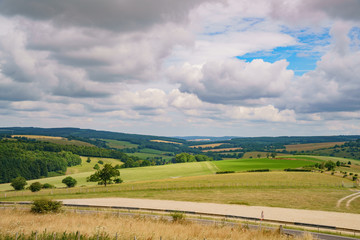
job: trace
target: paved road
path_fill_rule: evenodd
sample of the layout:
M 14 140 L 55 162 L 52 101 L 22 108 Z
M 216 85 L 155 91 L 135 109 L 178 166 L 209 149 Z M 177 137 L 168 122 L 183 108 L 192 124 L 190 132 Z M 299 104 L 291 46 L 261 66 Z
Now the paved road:
M 61 200 L 66 204 L 77 204 L 95 206 L 134 207 L 147 208 L 152 209 L 165 210 L 184 211 L 208 214 L 217 214 L 239 216 L 253 218 L 260 218 L 263 211 L 264 215 L 264 219 L 267 220 L 305 223 L 319 225 L 325 225 L 334 227 L 360 230 L 360 214 L 356 214 L 332 212 L 309 210 L 305 210 L 281 208 L 270 207 L 250 206 L 235 205 L 225 204 L 205 203 L 178 201 L 141 199 L 119 198 L 96 198 L 94 199 L 71 199 Z

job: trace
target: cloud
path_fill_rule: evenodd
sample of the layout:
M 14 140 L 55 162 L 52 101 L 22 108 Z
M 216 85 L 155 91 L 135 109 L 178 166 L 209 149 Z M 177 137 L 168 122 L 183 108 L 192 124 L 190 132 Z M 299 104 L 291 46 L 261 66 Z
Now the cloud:
M 201 67 L 194 67 L 189 71 L 189 65 L 185 64 L 182 68 L 176 69 L 170 69 L 171 74 L 168 75 L 176 82 L 180 83 L 180 91 L 196 94 L 203 101 L 214 103 L 246 104 L 246 100 L 265 98 L 273 98 L 281 96 L 288 86 L 293 76 L 293 72 L 287 69 L 288 63 L 283 60 L 276 62 L 272 64 L 259 59 L 248 62 L 235 59 L 216 62 L 210 62 Z
M 7 16 L 23 16 L 32 19 L 42 21 L 52 21 L 58 26 L 62 27 L 75 26 L 91 28 L 95 28 L 106 29 L 114 31 L 140 31 L 145 30 L 153 25 L 171 21 L 176 23 L 185 21 L 189 10 L 201 4 L 205 0 L 185 0 L 180 2 L 173 0 L 136 1 L 128 0 L 109 0 L 104 2 L 100 2 L 95 0 L 65 0 L 61 1 L 51 0 L 4 0 L 0 2 L 0 13 Z
M 273 18 L 282 20 L 289 23 L 304 25 L 315 24 L 320 24 L 330 19 L 339 20 L 339 19 L 346 20 L 355 21 L 359 21 L 360 19 L 359 13 L 360 9 L 360 2 L 356 0 L 345 0 L 347 1 L 339 0 L 301 0 L 289 1 L 279 0 L 271 1 L 270 14 Z
M 331 32 L 333 39 L 332 47 L 329 52 L 325 54 L 317 64 L 317 68 L 313 71 L 308 72 L 294 82 L 289 90 L 285 101 L 281 99 L 284 108 L 294 109 L 298 112 L 308 113 L 325 112 L 331 112 L 354 111 L 360 110 L 360 99 L 359 95 L 360 87 L 358 76 L 360 76 L 360 53 L 359 49 L 351 51 L 349 47 L 351 43 L 348 34 L 351 27 L 350 23 L 338 22 L 332 26 Z

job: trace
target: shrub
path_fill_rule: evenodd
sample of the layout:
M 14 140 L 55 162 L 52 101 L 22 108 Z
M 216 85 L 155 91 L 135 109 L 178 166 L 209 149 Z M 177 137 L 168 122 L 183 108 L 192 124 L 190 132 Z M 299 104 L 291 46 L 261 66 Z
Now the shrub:
M 224 174 L 235 173 L 235 171 L 220 171 L 216 172 L 216 174 Z
M 36 192 L 41 190 L 42 186 L 43 185 L 39 182 L 36 182 L 32 183 L 29 187 L 29 188 L 32 192 Z
M 99 164 L 103 164 L 105 163 L 101 160 L 99 160 L 98 162 Z
M 169 215 L 172 217 L 172 221 L 175 222 L 183 222 L 185 219 L 185 215 L 181 212 L 174 211 L 176 212 L 173 212 Z
M 31 212 L 36 213 L 40 213 L 42 214 L 47 213 L 51 213 L 49 212 L 55 213 L 59 212 L 62 206 L 62 203 L 58 201 L 54 201 L 47 199 L 37 199 L 39 200 L 34 200 L 31 207 Z
M 121 183 L 124 181 L 120 178 L 115 178 L 114 181 L 114 183 L 118 183 L 116 184 Z
M 23 177 L 18 177 L 16 178 L 11 181 L 11 186 L 16 190 L 23 190 L 25 186 L 26 185 L 27 185 L 26 179 Z
M 97 164 L 95 164 L 93 168 L 93 169 L 98 170 L 100 169 L 99 165 Z
M 74 187 L 77 183 L 76 179 L 75 179 L 70 176 L 67 177 L 62 180 L 62 184 L 63 182 L 67 187 L 71 188 L 69 187 Z
M 268 172 L 271 170 L 267 169 L 258 169 L 254 170 L 249 170 L 246 172 Z
M 48 183 L 44 183 L 46 184 L 43 184 L 42 188 L 46 189 L 55 188 L 55 186 Z
M 90 157 L 88 157 L 86 161 L 88 163 L 92 162 L 91 161 Z
M 359 178 L 357 176 L 353 176 L 352 179 L 354 181 L 355 181 Z
M 295 169 L 287 168 L 289 169 L 284 169 L 284 171 L 293 172 L 311 172 L 311 170 L 309 169 Z

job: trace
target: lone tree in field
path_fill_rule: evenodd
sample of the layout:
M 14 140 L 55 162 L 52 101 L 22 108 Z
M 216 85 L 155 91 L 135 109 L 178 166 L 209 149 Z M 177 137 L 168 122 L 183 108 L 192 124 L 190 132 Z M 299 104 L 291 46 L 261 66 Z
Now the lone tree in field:
M 93 182 L 97 182 L 102 185 L 103 184 L 104 184 L 106 188 L 107 184 L 111 184 L 113 181 L 117 183 L 121 183 L 123 181 L 119 178 L 116 177 L 120 176 L 120 174 L 119 170 L 118 170 L 110 164 L 105 164 L 102 169 L 96 170 L 98 171 L 86 179 L 88 180 L 87 181 Z
M 18 177 L 16 178 L 11 181 L 11 186 L 16 190 L 23 190 L 25 186 L 26 185 L 27 185 L 26 179 L 23 177 Z
M 77 184 L 77 180 L 73 178 L 70 176 L 67 177 L 62 180 L 62 184 L 63 182 L 67 187 L 71 188 L 69 187 L 73 187 Z

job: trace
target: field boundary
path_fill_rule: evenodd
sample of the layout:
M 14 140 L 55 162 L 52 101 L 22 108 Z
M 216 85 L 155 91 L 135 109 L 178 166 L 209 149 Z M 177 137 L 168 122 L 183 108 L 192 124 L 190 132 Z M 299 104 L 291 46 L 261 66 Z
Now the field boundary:
M 82 208 L 105 209 L 123 210 L 134 211 L 162 212 L 163 213 L 181 212 L 185 214 L 214 217 L 226 219 L 235 219 L 239 220 L 252 221 L 260 223 L 262 222 L 279 224 L 284 225 L 289 225 L 305 227 L 312 228 L 319 230 L 327 230 L 340 231 L 352 233 L 360 233 L 360 229 L 355 229 L 324 225 L 315 224 L 300 222 L 296 222 L 277 220 L 264 218 L 264 219 L 253 217 L 242 216 L 212 213 L 201 212 L 197 211 L 181 211 L 173 209 L 160 209 L 152 208 L 136 207 L 114 206 L 98 205 L 76 204 L 63 204 L 63 206 L 68 207 Z M 0 204 L 5 205 L 29 205 L 32 203 L 28 201 L 11 202 L 1 201 L 0 200 Z

